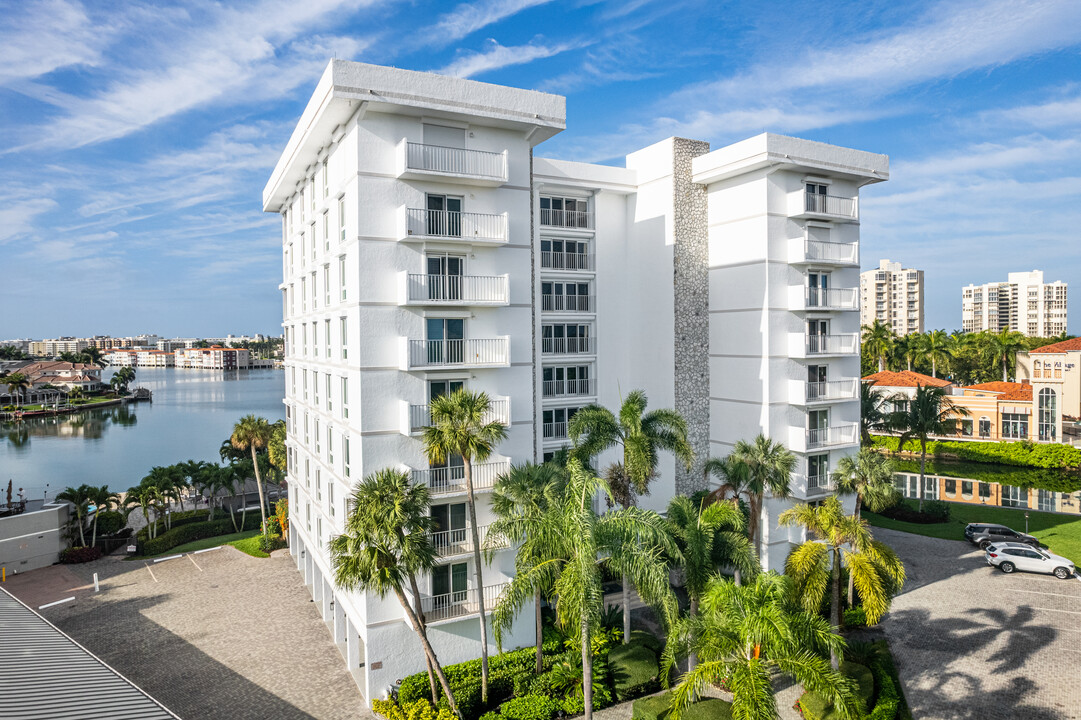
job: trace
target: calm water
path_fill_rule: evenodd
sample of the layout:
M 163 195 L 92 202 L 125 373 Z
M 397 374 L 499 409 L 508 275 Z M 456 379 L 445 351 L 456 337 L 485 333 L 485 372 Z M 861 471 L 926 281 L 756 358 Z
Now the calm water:
M 273 422 L 284 417 L 283 395 L 284 382 L 281 370 L 215 371 L 138 368 L 134 385 L 153 390 L 153 403 L 139 402 L 53 418 L 38 418 L 17 423 L 0 424 L 0 484 L 12 479 L 15 488 L 22 487 L 29 498 L 40 498 L 48 485 L 49 498 L 67 485 L 108 485 L 113 491 L 123 491 L 136 484 L 155 465 L 166 465 L 190 459 L 219 462 L 218 448 L 229 436 L 236 421 L 245 414 L 257 414 Z M 107 380 L 113 374 L 107 370 L 102 377 Z

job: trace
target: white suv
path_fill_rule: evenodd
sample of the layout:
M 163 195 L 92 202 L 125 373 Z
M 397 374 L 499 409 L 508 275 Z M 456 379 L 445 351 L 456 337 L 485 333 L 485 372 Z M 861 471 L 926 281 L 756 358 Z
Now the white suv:
M 989 565 L 996 566 L 1004 573 L 1011 573 L 1017 570 L 1051 574 L 1061 579 L 1072 578 L 1076 569 L 1074 563 L 1068 559 L 1024 543 L 1002 542 L 986 547 L 985 558 Z

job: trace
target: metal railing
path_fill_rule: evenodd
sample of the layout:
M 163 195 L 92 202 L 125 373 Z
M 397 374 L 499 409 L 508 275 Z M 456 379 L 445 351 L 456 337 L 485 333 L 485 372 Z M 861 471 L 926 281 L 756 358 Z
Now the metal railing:
M 840 196 L 805 193 L 805 212 L 852 218 L 857 218 L 857 207 L 855 198 L 842 197 Z
M 509 338 L 498 338 L 441 340 L 409 340 L 409 368 L 442 366 L 506 365 L 509 361 Z
M 496 422 L 506 425 L 510 425 L 509 408 L 509 399 L 505 397 L 491 398 L 489 402 L 489 410 L 481 420 L 485 424 Z M 411 405 L 409 407 L 409 415 L 410 431 L 414 433 L 419 432 L 424 428 L 431 425 L 430 405 Z
M 406 167 L 410 169 L 505 181 L 507 177 L 506 154 L 501 153 L 408 142 L 406 148 Z
M 832 491 L 833 487 L 831 479 L 829 475 L 805 475 L 807 492 L 824 491 Z
M 858 338 L 856 334 L 838 334 L 834 335 L 814 334 L 807 334 L 806 339 L 806 352 L 810 355 L 833 354 L 855 354 L 858 350 Z
M 852 243 L 828 242 L 808 240 L 805 244 L 805 256 L 807 260 L 853 264 L 857 262 L 857 245 Z
M 852 288 L 831 288 L 807 287 L 805 295 L 806 308 L 823 309 L 827 308 L 850 309 L 856 309 L 858 305 L 858 296 L 856 290 Z
M 406 229 L 409 236 L 472 240 L 507 241 L 507 227 L 506 216 L 501 214 L 489 214 L 441 210 L 431 210 L 420 208 L 406 208 Z
M 567 312 L 595 312 L 595 295 L 574 295 L 542 294 L 542 311 Z
M 543 439 L 564 439 L 568 437 L 568 433 L 567 428 L 568 424 L 565 420 L 561 422 L 557 422 L 543 423 Z
M 483 588 L 483 595 L 478 595 L 476 588 L 435 596 L 421 596 L 421 606 L 427 623 L 478 614 L 480 610 L 480 600 L 482 596 L 486 613 L 490 613 L 507 584 L 502 583 Z
M 805 400 L 810 401 L 855 399 L 858 395 L 858 385 L 855 379 L 846 380 L 815 382 L 807 382 L 805 388 Z
M 859 426 L 855 423 L 824 428 L 815 428 L 807 430 L 807 449 L 818 448 L 840 445 L 852 444 L 858 441 Z
M 542 354 L 589 354 L 594 352 L 594 339 L 587 337 L 580 337 L 578 338 L 542 338 Z
M 561 270 L 590 271 L 594 270 L 594 256 L 589 253 L 541 251 L 541 268 L 546 269 Z
M 460 466 L 448 466 L 425 469 L 416 469 L 412 471 L 413 482 L 427 487 L 432 495 L 462 492 L 466 490 L 464 475 L 464 468 Z M 509 463 L 505 461 L 495 461 L 484 463 L 476 463 L 471 466 L 474 490 L 488 490 L 493 488 L 498 477 L 509 469 Z
M 467 553 L 472 553 L 474 549 L 472 531 L 469 527 L 429 533 L 429 537 L 438 556 L 445 557 Z M 502 548 L 507 546 L 506 538 L 494 533 L 489 539 L 488 532 L 490 526 L 484 525 L 477 528 L 480 539 L 481 549 L 488 548 Z
M 593 213 L 585 211 L 576 211 L 557 209 L 550 209 L 540 208 L 540 226 L 591 230 L 594 226 Z
M 551 380 L 542 382 L 542 396 L 546 398 L 551 398 L 594 395 L 594 379 L 578 379 L 576 380 Z
M 478 303 L 506 303 L 508 299 L 508 276 L 477 276 L 418 274 L 408 274 L 407 279 L 407 299 L 412 302 L 459 304 Z

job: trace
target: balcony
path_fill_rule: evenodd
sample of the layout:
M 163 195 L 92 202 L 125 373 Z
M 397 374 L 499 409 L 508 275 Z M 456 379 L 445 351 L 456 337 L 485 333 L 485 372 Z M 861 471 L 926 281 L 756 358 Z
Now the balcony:
M 577 338 L 542 338 L 542 355 L 580 355 L 593 354 L 595 351 L 595 342 L 593 338 L 585 337 Z
M 820 219 L 844 222 L 858 222 L 858 198 L 816 194 L 804 192 L 800 207 L 793 216 L 798 219 Z
M 792 382 L 791 403 L 797 405 L 806 405 L 853 400 L 859 397 L 858 381 L 854 379 L 817 382 Z
M 793 287 L 790 307 L 794 310 L 857 310 L 859 300 L 857 290 L 852 288 L 845 288 Z
M 412 474 L 413 482 L 427 487 L 432 496 L 462 493 L 466 491 L 464 476 L 464 468 L 460 466 L 449 466 L 426 469 L 413 469 Z M 509 470 L 509 461 L 493 461 L 484 463 L 473 463 L 472 468 L 472 478 L 474 491 L 486 491 L 492 489 L 499 476 Z
M 792 334 L 791 357 L 817 357 L 837 355 L 854 355 L 859 353 L 859 337 L 856 333 L 827 335 L 821 334 Z
M 449 147 L 402 141 L 398 149 L 398 169 L 397 176 L 401 179 L 429 180 L 435 178 L 451 178 L 460 183 L 493 187 L 505 184 L 508 178 L 506 152 L 492 152 Z
M 591 271 L 595 270 L 594 255 L 587 253 L 541 251 L 541 265 L 542 269 L 565 271 Z
M 501 367 L 509 366 L 509 336 L 498 338 L 435 340 L 416 340 L 403 338 L 403 352 L 402 369 L 407 371 L 412 370 L 427 370 L 449 368 L 468 368 Z
M 438 556 L 444 558 L 473 553 L 474 549 L 472 532 L 470 528 L 461 528 L 452 530 L 430 533 L 429 536 Z M 480 537 L 481 549 L 500 549 L 508 546 L 506 539 L 494 533 L 490 538 L 488 534 L 489 526 L 485 525 L 477 528 Z
M 596 313 L 595 295 L 566 295 L 542 294 L 542 312 Z
M 557 398 L 591 396 L 595 395 L 595 382 L 591 379 L 582 379 L 578 380 L 551 380 L 542 382 L 542 398 Z
M 542 436 L 545 441 L 554 440 L 562 440 L 568 438 L 568 424 L 566 420 L 559 422 L 548 422 L 542 424 Z
M 842 266 L 854 266 L 859 264 L 858 251 L 858 245 L 854 243 L 828 242 L 798 238 L 790 241 L 790 262 L 796 264 L 808 264 Z
M 438 240 L 443 241 L 459 241 L 471 243 L 502 244 L 507 242 L 507 214 L 488 214 L 416 208 L 404 208 L 404 216 L 400 221 L 399 237 L 404 241 Z
M 540 208 L 540 226 L 545 227 L 589 231 L 594 230 L 594 217 L 592 212 L 544 208 Z
M 414 274 L 402 273 L 404 287 L 400 296 L 404 305 L 473 306 L 506 306 L 509 301 L 508 276 L 473 276 Z
M 808 450 L 857 444 L 859 440 L 859 425 L 854 423 L 821 428 L 814 428 L 806 431 L 806 449 Z
M 501 594 L 506 587 L 506 583 L 501 583 L 483 588 L 483 594 L 479 596 L 475 588 L 437 596 L 421 596 L 421 607 L 426 623 L 430 624 L 477 615 L 480 611 L 480 599 L 483 598 L 485 613 L 489 615 L 496 604 Z M 411 594 L 407 591 L 411 606 L 413 605 Z
M 405 409 L 402 425 L 402 434 L 409 435 L 419 435 L 426 427 L 431 426 L 430 405 L 426 404 L 420 405 L 402 403 Z M 510 398 L 503 396 L 491 397 L 490 404 L 490 409 L 483 419 L 484 424 L 495 422 L 510 426 Z
M 833 492 L 834 487 L 831 477 L 828 475 L 793 475 L 791 487 L 798 493 L 800 488 L 805 488 L 804 495 L 816 495 Z

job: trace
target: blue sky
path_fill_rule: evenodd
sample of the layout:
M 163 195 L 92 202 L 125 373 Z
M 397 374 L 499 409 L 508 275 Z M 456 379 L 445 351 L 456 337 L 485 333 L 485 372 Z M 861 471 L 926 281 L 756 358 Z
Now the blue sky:
M 692 0 L 403 2 L 334 0 L 156 3 L 0 0 L 0 338 L 89 333 L 191 335 L 280 331 L 280 231 L 278 218 L 260 212 L 260 191 L 329 57 L 468 76 L 477 80 L 562 93 L 568 97 L 568 130 L 537 149 L 544 156 L 617 164 L 625 153 L 674 134 L 709 141 L 716 147 L 768 130 L 891 155 L 891 181 L 865 190 L 861 202 L 864 266 L 886 257 L 926 270 L 927 327 L 959 328 L 961 286 L 1004 279 L 1007 272 L 1036 269 L 1081 288 L 1081 1 L 998 0 L 931 2 L 733 2 Z M 1070 331 L 1081 333 L 1081 306 L 1074 297 Z

